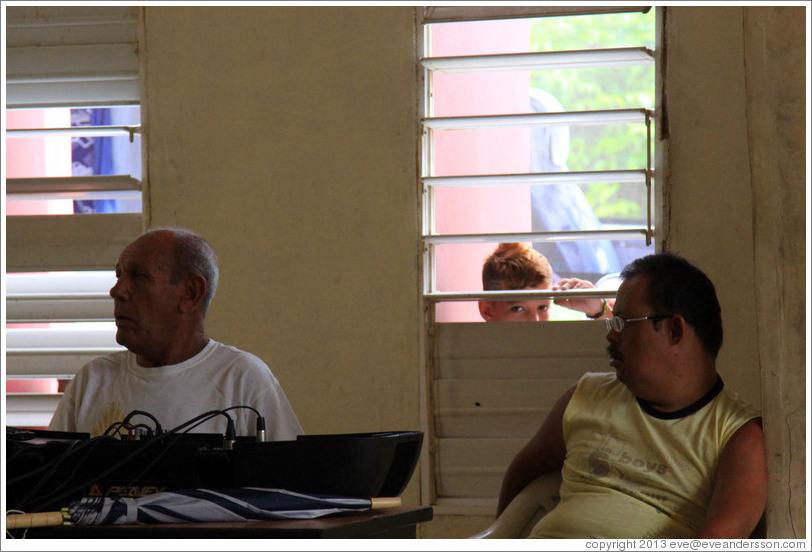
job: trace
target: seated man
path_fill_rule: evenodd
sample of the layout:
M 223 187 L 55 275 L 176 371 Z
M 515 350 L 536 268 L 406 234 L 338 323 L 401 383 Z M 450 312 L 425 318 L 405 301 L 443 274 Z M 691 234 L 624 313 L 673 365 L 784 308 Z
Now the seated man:
M 608 321 L 607 348 L 614 373 L 587 373 L 557 401 L 538 431 L 512 461 L 502 482 L 497 517 L 523 487 L 543 473 L 562 470 L 561 502 L 535 525 L 530 537 L 543 538 L 747 538 L 765 509 L 767 483 L 765 449 L 759 413 L 723 384 L 714 364 L 723 339 L 721 311 L 713 285 L 704 273 L 677 255 L 664 253 L 640 258 L 624 268 L 612 319 Z
M 594 288 L 593 284 L 587 281 L 574 278 L 561 279 L 556 284 L 552 284 L 552 270 L 548 261 L 541 253 L 522 243 L 501 243 L 484 262 L 482 270 L 483 289 L 487 291 L 549 289 L 554 290 L 583 289 Z M 538 299 L 537 300 L 479 301 L 479 311 L 485 321 L 540 321 L 549 320 L 550 299 Z M 578 298 L 576 299 L 556 299 L 555 304 L 585 313 L 588 318 L 601 319 L 611 316 L 606 299 L 596 298 Z
M 66 389 L 49 425 L 50 430 L 84 432 L 97 436 L 103 434 L 110 425 L 123 420 L 130 412 L 137 410 L 153 415 L 165 430 L 172 429 L 206 412 L 245 406 L 255 409 L 266 419 L 267 440 L 292 440 L 303 431 L 281 386 L 266 364 L 255 356 L 209 338 L 204 333 L 204 317 L 215 293 L 218 280 L 218 266 L 215 252 L 204 238 L 186 229 L 162 228 L 148 231 L 123 249 L 116 267 L 117 282 L 109 291 L 113 299 L 117 342 L 128 350 L 94 359 L 82 368 Z M 234 408 L 226 413 L 235 420 L 236 435 L 255 435 L 257 414 L 247 408 Z M 192 429 L 197 432 L 226 433 L 226 416 L 216 415 Z M 148 418 L 137 418 L 136 423 L 150 423 Z

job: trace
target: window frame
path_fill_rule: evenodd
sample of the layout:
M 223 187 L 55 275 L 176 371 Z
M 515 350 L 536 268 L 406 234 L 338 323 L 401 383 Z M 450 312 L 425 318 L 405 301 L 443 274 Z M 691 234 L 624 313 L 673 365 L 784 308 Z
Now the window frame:
M 512 17 L 517 15 L 505 13 L 513 8 L 481 7 L 448 7 L 440 19 L 426 19 L 426 10 L 417 16 L 418 102 L 418 117 L 420 122 L 419 193 L 423 203 L 420 216 L 421 227 L 420 256 L 421 291 L 420 304 L 422 314 L 420 338 L 421 426 L 427 434 L 421 460 L 421 494 L 423 503 L 435 507 L 436 514 L 479 515 L 493 516 L 497 498 L 448 499 L 439 490 L 443 471 L 441 445 L 438 437 L 439 409 L 438 395 L 439 373 L 444 371 L 440 339 L 454 339 L 463 334 L 481 334 L 477 339 L 498 341 L 503 333 L 511 339 L 518 335 L 537 332 L 541 338 L 556 341 L 556 335 L 569 331 L 594 338 L 601 335 L 604 323 L 586 320 L 542 325 L 463 323 L 437 323 L 433 306 L 440 301 L 474 301 L 478 299 L 554 299 L 564 294 L 591 297 L 614 297 L 614 290 L 581 290 L 574 292 L 528 291 L 483 292 L 477 291 L 455 292 L 439 292 L 432 288 L 434 265 L 430 251 L 433 225 L 432 188 L 424 185 L 430 177 L 431 149 L 426 146 L 426 130 L 423 124 L 429 103 L 428 71 L 423 66 L 424 43 L 427 39 L 424 26 L 429 23 Z M 654 70 L 655 105 L 653 110 L 645 110 L 645 122 L 647 130 L 645 181 L 648 210 L 645 236 L 647 246 L 654 241 L 656 250 L 664 249 L 665 239 L 662 228 L 667 228 L 667 214 L 663 209 L 664 181 L 661 168 L 666 155 L 660 121 L 662 101 L 661 95 L 662 81 L 660 61 L 662 8 L 656 7 L 655 48 L 651 53 Z M 651 7 L 609 8 L 603 12 L 601 8 L 564 7 L 560 9 L 594 13 L 646 11 Z M 557 8 L 515 8 L 524 12 L 519 17 L 568 15 L 563 13 L 553 13 Z M 537 235 L 506 235 L 502 241 L 535 241 Z M 504 361 L 511 364 L 510 354 L 503 351 L 494 354 L 506 354 Z M 595 351 L 584 351 L 585 358 L 594 355 Z M 651 189 L 654 179 L 657 183 L 656 193 Z M 596 370 L 607 371 L 601 367 L 602 357 Z M 598 345 L 603 354 L 603 346 L 600 339 Z M 536 353 L 526 352 L 529 359 Z M 574 358 L 581 352 L 572 352 Z
M 138 54 L 143 35 L 143 8 L 131 6 L 49 6 L 45 7 L 5 6 L 7 88 L 11 93 L 4 98 L 3 141 L 27 135 L 94 136 L 128 135 L 131 143 L 136 135 L 140 136 L 140 179 L 129 175 L 76 176 L 36 178 L 2 178 L 7 198 L 92 200 L 125 195 L 142 197 L 142 212 L 57 215 L 7 215 L 4 202 L 3 232 L 7 245 L 3 252 L 3 327 L 4 381 L 43 378 L 70 379 L 89 358 L 123 349 L 115 340 L 110 283 L 120 250 L 147 228 L 148 202 L 146 143 L 140 124 L 17 130 L 6 130 L 6 109 L 93 108 L 141 105 L 141 60 Z M 27 393 L 3 392 L 3 404 L 7 425 L 46 427 L 62 393 Z M 104 271 L 100 278 L 84 271 Z M 141 122 L 146 114 L 140 109 Z M 104 322 L 102 330 L 95 323 Z M 84 322 L 78 326 L 66 323 Z

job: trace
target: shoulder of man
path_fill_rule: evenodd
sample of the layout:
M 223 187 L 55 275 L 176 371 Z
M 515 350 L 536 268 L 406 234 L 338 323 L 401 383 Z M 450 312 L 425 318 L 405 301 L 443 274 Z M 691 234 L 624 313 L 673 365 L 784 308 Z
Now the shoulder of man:
M 213 361 L 219 365 L 234 368 L 238 367 L 244 370 L 260 369 L 270 372 L 269 366 L 260 358 L 254 354 L 231 345 L 227 345 L 212 339 L 214 346 L 208 361 Z

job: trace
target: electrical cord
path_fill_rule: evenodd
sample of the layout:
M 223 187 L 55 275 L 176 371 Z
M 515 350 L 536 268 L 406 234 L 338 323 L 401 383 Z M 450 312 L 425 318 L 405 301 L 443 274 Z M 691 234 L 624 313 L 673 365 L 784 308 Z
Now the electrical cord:
M 127 486 L 132 486 L 153 466 L 170 450 L 171 446 L 179 440 L 181 435 L 188 433 L 195 427 L 207 421 L 213 417 L 219 414 L 226 416 L 229 425 L 233 428 L 233 421 L 229 415 L 222 411 L 212 410 L 197 417 L 202 419 L 182 433 L 175 433 L 181 426 L 170 431 L 171 434 L 176 434 L 176 437 L 143 468 L 140 473 L 131 479 Z
M 155 435 L 160 435 L 163 433 L 163 429 L 160 423 L 155 416 L 147 412 L 138 410 L 134 410 L 127 415 L 121 423 L 127 423 L 133 417 L 137 415 L 142 415 L 147 417 L 151 419 L 155 424 Z
M 255 436 L 257 442 L 265 442 L 266 430 L 265 423 L 265 419 L 258 410 L 250 406 L 244 405 L 240 405 L 236 406 L 233 406 L 225 409 L 224 412 L 227 411 L 240 408 L 248 409 L 254 412 L 257 416 L 256 423 L 256 432 Z
M 130 486 L 136 482 L 168 452 L 181 436 L 215 416 L 222 415 L 227 418 L 227 427 L 225 437 L 225 448 L 230 451 L 236 440 L 236 432 L 233 418 L 226 412 L 239 408 L 251 409 L 257 416 L 257 441 L 264 441 L 265 431 L 265 420 L 254 407 L 240 405 L 221 410 L 212 410 L 199 415 L 168 431 L 164 431 L 156 417 L 147 412 L 134 410 L 123 420 L 109 426 L 103 435 L 80 443 L 75 441 L 59 456 L 47 464 L 33 471 L 17 477 L 6 483 L 13 484 L 40 473 L 45 473 L 20 502 L 17 508 L 22 509 L 32 500 L 30 509 L 49 502 L 55 502 L 69 496 L 113 472 L 134 459 L 146 450 L 151 450 L 159 444 L 167 445 L 130 481 Z M 68 483 L 85 463 L 88 457 L 99 443 L 105 440 L 114 439 L 109 433 L 113 432 L 119 434 L 122 428 L 131 429 L 142 427 L 151 433 L 150 428 L 143 424 L 130 425 L 128 420 L 137 415 L 148 416 L 155 424 L 155 436 L 144 442 L 144 446 L 139 448 L 101 473 L 65 489 Z M 83 450 L 87 450 L 80 460 L 75 464 L 69 476 L 45 495 L 38 497 L 37 501 L 32 501 L 37 492 L 53 478 L 58 468 L 64 461 Z
M 15 507 L 19 509 L 24 509 L 27 504 L 45 484 L 50 482 L 56 472 L 57 468 L 67 459 L 89 448 L 91 453 L 94 447 L 104 438 L 97 438 L 82 442 L 73 442 L 69 444 L 68 448 L 55 458 L 48 463 L 32 471 L 7 481 L 7 485 L 10 486 L 29 478 L 44 472 L 44 474 L 29 490 L 26 494 Z M 76 470 L 88 456 L 86 453 L 83 458 L 79 461 L 73 471 L 74 474 Z M 61 488 L 58 485 L 56 489 Z M 64 486 L 64 481 L 61 486 Z
M 56 491 L 64 487 L 64 483 L 53 490 L 47 495 L 40 497 L 38 501 L 32 503 L 29 509 L 33 511 L 42 504 L 62 500 L 83 489 L 88 485 L 112 473 L 144 452 L 153 449 L 159 444 L 168 442 L 171 447 L 179 438 L 170 441 L 170 437 L 176 435 L 188 426 L 194 427 L 216 415 L 224 415 L 230 420 L 230 416 L 219 410 L 212 410 L 199 415 L 169 431 L 164 432 L 160 435 L 144 442 L 143 446 L 138 448 L 132 453 L 102 472 L 71 487 L 57 495 Z M 85 442 L 98 442 L 102 438 L 107 439 L 111 437 L 97 437 Z M 81 466 L 81 462 L 74 467 L 73 473 L 75 474 Z M 40 481 L 39 487 L 45 484 L 46 477 Z M 146 470 L 142 470 L 138 477 L 142 476 Z M 152 465 L 158 460 L 153 460 Z M 231 424 L 233 431 L 233 420 Z M 161 455 L 166 453 L 166 449 Z M 71 480 L 66 478 L 66 482 Z

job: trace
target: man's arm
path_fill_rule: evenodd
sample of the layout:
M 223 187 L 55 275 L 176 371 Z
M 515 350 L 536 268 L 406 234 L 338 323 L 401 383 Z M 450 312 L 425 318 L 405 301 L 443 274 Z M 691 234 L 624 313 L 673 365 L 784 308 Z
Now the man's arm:
M 518 453 L 514 458 L 508 468 L 502 483 L 496 515 L 498 517 L 516 495 L 529 483 L 541 475 L 562 468 L 566 453 L 562 426 L 563 414 L 576 387 L 572 386 L 569 390 L 562 395 L 553 406 L 539 430 Z
M 747 538 L 756 526 L 765 509 L 767 492 L 766 454 L 760 420 L 754 420 L 745 424 L 730 438 L 723 451 L 718 468 L 706 520 L 697 536 L 701 538 Z

